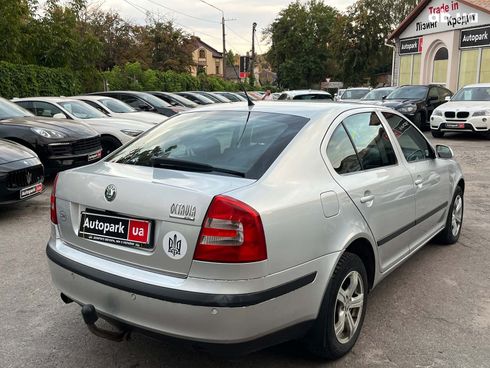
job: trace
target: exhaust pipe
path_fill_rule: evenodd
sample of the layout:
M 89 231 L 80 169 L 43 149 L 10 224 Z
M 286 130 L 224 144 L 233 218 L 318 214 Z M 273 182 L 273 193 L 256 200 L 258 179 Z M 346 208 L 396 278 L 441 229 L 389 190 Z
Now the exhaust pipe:
M 99 328 L 95 324 L 99 318 L 94 306 L 90 304 L 86 304 L 82 306 L 81 312 L 83 319 L 87 326 L 90 332 L 99 337 L 107 339 L 112 341 L 121 342 L 125 340 L 129 340 L 131 331 L 128 329 L 117 329 L 120 331 L 111 331 Z

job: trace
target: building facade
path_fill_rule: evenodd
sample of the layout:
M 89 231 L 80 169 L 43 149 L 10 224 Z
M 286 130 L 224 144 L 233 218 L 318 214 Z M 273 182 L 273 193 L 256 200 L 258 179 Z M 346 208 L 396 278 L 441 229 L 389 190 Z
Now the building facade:
M 421 0 L 419 4 L 389 37 L 387 41 L 394 46 L 393 75 L 393 85 L 418 84 L 440 84 L 455 92 L 460 88 L 469 84 L 490 82 L 490 0 Z
M 213 75 L 223 77 L 223 58 L 222 53 L 218 51 L 209 45 L 204 42 L 198 37 L 193 37 L 194 51 L 193 49 L 192 55 L 195 65 L 191 67 L 191 73 L 195 76 L 199 73 L 204 73 L 208 75 Z

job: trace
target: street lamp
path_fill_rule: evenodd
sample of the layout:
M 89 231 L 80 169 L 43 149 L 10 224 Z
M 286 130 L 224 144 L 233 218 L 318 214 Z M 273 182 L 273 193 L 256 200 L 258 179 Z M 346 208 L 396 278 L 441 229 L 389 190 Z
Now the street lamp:
M 227 77 L 226 76 L 226 56 L 225 35 L 225 23 L 224 12 L 223 10 L 208 2 L 204 0 L 199 0 L 203 3 L 221 12 L 222 18 L 221 17 L 222 32 L 223 52 L 222 54 L 223 58 L 223 78 Z

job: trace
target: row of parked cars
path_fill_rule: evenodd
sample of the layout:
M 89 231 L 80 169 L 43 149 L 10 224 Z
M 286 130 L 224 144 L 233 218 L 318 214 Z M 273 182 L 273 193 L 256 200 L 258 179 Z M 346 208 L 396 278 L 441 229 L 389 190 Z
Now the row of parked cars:
M 10 203 L 31 198 L 43 192 L 44 178 L 63 170 L 95 162 L 171 116 L 200 105 L 246 101 L 241 94 L 229 92 L 203 92 L 199 91 L 176 93 L 160 92 L 110 91 L 70 97 L 42 97 L 16 98 L 11 101 L 0 99 L 0 204 Z M 260 99 L 259 94 L 249 98 Z

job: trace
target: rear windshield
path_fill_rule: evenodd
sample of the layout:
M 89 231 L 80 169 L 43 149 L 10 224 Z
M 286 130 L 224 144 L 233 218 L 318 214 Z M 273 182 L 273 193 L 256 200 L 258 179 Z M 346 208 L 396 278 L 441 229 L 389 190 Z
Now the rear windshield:
M 219 111 L 221 112 L 210 112 L 188 113 L 176 116 L 168 120 L 163 124 L 153 129 L 108 159 L 109 162 L 133 165 L 152 166 L 155 159 L 172 159 L 213 166 L 213 167 L 241 173 L 247 178 L 257 179 L 261 177 L 284 149 L 308 121 L 307 118 L 297 116 L 271 113 L 251 112 Z M 217 169 L 216 174 L 225 175 Z

